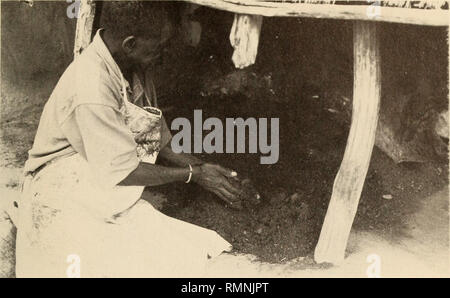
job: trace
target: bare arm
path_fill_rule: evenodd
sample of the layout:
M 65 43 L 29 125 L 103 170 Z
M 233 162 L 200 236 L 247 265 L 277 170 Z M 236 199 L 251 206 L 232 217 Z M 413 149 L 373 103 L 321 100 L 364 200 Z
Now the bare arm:
M 230 205 L 238 207 L 239 205 L 238 195 L 242 191 L 231 184 L 228 179 L 235 176 L 233 172 L 220 166 L 206 163 L 207 164 L 197 165 L 193 166 L 192 181 L 200 185 L 205 189 L 215 194 Z M 136 169 L 127 176 L 119 185 L 128 186 L 134 185 L 137 186 L 155 186 L 175 182 L 184 182 L 188 179 L 190 170 L 189 167 L 179 168 L 173 168 L 150 164 L 141 162 Z
M 187 180 L 190 172 L 189 167 L 179 168 L 174 168 L 157 165 L 146 163 L 141 162 L 136 169 L 129 174 L 126 178 L 119 183 L 119 185 L 128 186 L 154 186 L 166 184 L 174 182 L 182 182 Z
M 171 148 L 170 145 L 166 145 L 161 151 L 159 155 L 159 156 L 163 158 L 170 163 L 176 166 L 183 167 L 188 167 L 189 164 L 193 166 L 196 165 L 200 165 L 204 163 L 202 160 L 190 154 L 182 153 L 174 153 Z

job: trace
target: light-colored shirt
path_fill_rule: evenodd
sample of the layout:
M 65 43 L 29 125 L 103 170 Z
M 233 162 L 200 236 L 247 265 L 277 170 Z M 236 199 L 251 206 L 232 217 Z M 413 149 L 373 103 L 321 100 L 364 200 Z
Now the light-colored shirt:
M 123 100 L 121 92 L 121 72 L 102 39 L 99 30 L 91 43 L 80 56 L 71 63 L 58 82 L 43 110 L 33 146 L 29 153 L 29 157 L 25 165 L 25 173 L 35 171 L 50 161 L 77 153 L 86 159 L 101 183 L 108 186 L 115 186 L 125 178 L 138 166 L 139 162 L 136 151 L 136 143 L 123 117 Z M 161 145 L 167 144 L 170 133 L 164 121 L 162 127 L 163 140 Z

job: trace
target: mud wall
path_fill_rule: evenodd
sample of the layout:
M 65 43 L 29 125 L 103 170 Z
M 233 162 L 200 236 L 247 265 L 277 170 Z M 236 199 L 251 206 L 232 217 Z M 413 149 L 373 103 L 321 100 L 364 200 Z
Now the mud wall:
M 76 19 L 67 17 L 66 11 L 69 4 L 64 1 L 57 1 L 47 2 L 35 1 L 32 7 L 25 3 L 17 1 L 2 2 L 1 5 L 1 59 L 2 63 L 1 68 L 2 80 L 14 81 L 36 79 L 43 75 L 45 76 L 49 73 L 61 74 L 65 67 L 69 64 L 72 59 L 73 42 Z

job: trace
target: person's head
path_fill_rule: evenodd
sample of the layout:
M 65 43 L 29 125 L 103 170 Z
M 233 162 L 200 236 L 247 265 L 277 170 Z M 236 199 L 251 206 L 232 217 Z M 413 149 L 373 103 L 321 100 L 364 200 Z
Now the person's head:
M 104 37 L 107 44 L 113 52 L 114 58 L 119 60 L 126 64 L 127 67 L 138 67 L 145 68 L 156 61 L 162 49 L 170 38 L 172 34 L 171 25 L 167 16 L 167 12 L 162 3 L 156 3 L 152 1 L 105 1 L 101 10 L 100 27 L 105 29 Z

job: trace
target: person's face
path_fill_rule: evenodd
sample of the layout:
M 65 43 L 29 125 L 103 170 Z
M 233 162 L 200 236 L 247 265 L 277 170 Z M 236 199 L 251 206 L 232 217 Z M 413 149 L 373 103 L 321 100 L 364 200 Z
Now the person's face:
M 124 39 L 122 46 L 126 55 L 129 59 L 133 65 L 139 67 L 144 70 L 145 69 L 156 62 L 161 55 L 161 53 L 165 46 L 166 46 L 172 35 L 172 31 L 169 26 L 165 26 L 158 34 L 149 35 L 144 37 L 136 37 L 130 36 Z

